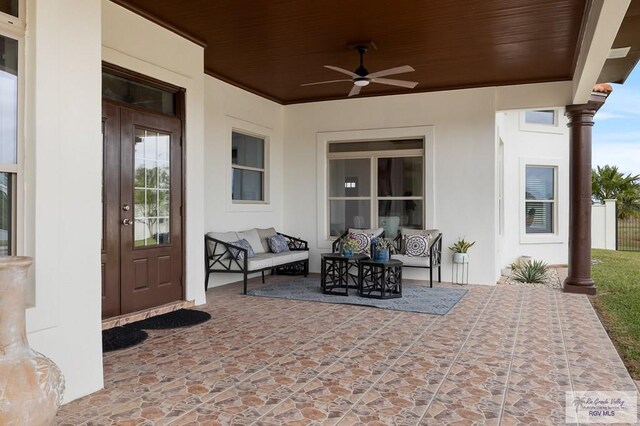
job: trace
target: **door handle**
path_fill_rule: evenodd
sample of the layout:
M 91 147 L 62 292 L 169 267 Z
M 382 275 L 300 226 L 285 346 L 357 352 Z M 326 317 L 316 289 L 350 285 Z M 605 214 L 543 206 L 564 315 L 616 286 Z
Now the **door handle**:
M 133 224 L 133 221 L 129 219 L 126 218 L 122 220 L 122 225 L 127 226 L 129 226 Z

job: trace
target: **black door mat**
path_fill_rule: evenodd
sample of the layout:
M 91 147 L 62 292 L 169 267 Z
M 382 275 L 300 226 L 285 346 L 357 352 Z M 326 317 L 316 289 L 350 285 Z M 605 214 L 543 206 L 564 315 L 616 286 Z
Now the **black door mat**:
M 138 329 L 166 329 L 193 326 L 205 322 L 211 318 L 210 314 L 202 311 L 187 309 L 182 309 L 175 311 L 128 324 L 127 327 Z
M 131 347 L 141 343 L 147 339 L 148 335 L 145 331 L 139 329 L 127 327 L 115 327 L 113 328 L 102 331 L 102 337 L 103 353 Z

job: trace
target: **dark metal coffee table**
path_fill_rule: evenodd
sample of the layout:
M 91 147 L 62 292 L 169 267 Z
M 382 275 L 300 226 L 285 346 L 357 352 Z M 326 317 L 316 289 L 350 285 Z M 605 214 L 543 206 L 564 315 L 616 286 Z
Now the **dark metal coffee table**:
M 363 260 L 370 259 L 367 255 L 361 254 L 357 254 L 350 256 L 346 256 L 336 253 L 321 254 L 321 291 L 326 294 L 341 295 L 348 296 L 348 289 L 359 289 L 357 269 L 358 271 L 358 263 Z
M 402 261 L 392 259 L 385 262 L 378 262 L 368 259 L 358 262 L 358 288 L 360 296 L 364 297 L 382 299 L 398 298 L 402 297 Z

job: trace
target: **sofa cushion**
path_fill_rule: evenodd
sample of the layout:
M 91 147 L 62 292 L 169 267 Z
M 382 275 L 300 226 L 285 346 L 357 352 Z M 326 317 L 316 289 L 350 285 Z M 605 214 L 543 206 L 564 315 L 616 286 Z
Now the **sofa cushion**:
M 371 238 L 375 238 L 380 236 L 384 232 L 384 228 L 367 229 L 363 229 L 351 228 L 347 231 L 349 231 L 349 233 L 364 233 L 371 236 Z
M 246 249 L 247 258 L 254 258 L 255 254 L 249 242 L 245 239 L 241 239 L 241 240 L 230 242 L 231 245 Z M 231 254 L 235 259 L 242 260 L 244 259 L 244 252 L 240 250 L 233 247 L 228 247 Z
M 266 251 L 262 244 L 259 234 L 257 229 L 253 228 L 255 229 L 251 229 L 237 233 L 238 235 L 238 239 L 244 239 L 248 241 L 255 254 L 265 253 Z
M 275 235 L 267 238 L 268 244 L 270 248 L 272 253 L 281 253 L 290 251 L 286 238 L 280 235 Z
M 247 267 L 249 271 L 262 270 L 260 269 L 271 268 L 273 265 L 273 255 L 269 253 L 262 253 L 264 254 L 259 254 L 252 258 L 248 260 Z
M 276 253 L 271 253 L 271 254 L 273 261 L 273 267 L 293 262 L 292 257 L 290 250 L 286 252 Z
M 424 257 L 429 255 L 429 251 L 431 235 L 412 235 L 406 237 L 405 242 L 405 255 L 412 257 Z
M 292 260 L 293 261 L 300 261 L 307 260 L 309 257 L 309 252 L 306 250 L 294 250 L 290 252 Z
M 403 266 L 426 267 L 430 267 L 429 266 L 430 257 L 416 257 L 399 254 L 395 254 L 391 255 L 391 259 L 400 260 L 403 264 Z
M 271 251 L 267 240 L 268 237 L 277 235 L 277 234 L 276 230 L 272 227 L 270 228 L 258 228 L 256 229 L 259 235 L 261 244 L 262 244 L 264 251 L 262 252 L 267 253 Z
M 432 237 L 440 232 L 438 229 L 430 229 L 422 230 L 418 229 L 406 228 L 402 227 L 404 228 L 401 228 L 401 233 L 404 238 L 404 236 L 417 235 L 431 235 Z
M 208 236 L 228 243 L 233 241 L 237 241 L 239 238 L 236 232 L 210 232 L 206 234 Z M 219 244 L 214 252 L 215 243 L 211 241 L 207 241 L 208 245 L 209 255 L 218 255 L 226 251 L 225 247 Z M 227 252 L 222 258 L 226 258 L 231 257 Z

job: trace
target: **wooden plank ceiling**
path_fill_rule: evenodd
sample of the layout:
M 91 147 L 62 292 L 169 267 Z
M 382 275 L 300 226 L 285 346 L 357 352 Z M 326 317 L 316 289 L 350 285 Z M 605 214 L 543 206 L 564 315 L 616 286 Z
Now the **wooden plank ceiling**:
M 573 75 L 582 24 L 588 0 L 442 0 L 438 1 L 412 0 L 385 1 L 313 0 L 113 0 L 120 4 L 205 42 L 205 72 L 270 99 L 285 104 L 346 98 L 352 82 L 302 87 L 302 83 L 339 79 L 346 76 L 322 67 L 329 64 L 355 71 L 358 65 L 358 55 L 346 45 L 364 41 L 373 41 L 378 49 L 370 49 L 364 59 L 369 72 L 410 64 L 417 71 L 390 77 L 420 82 L 414 90 L 376 84 L 363 88 L 361 97 L 486 86 L 569 80 Z

